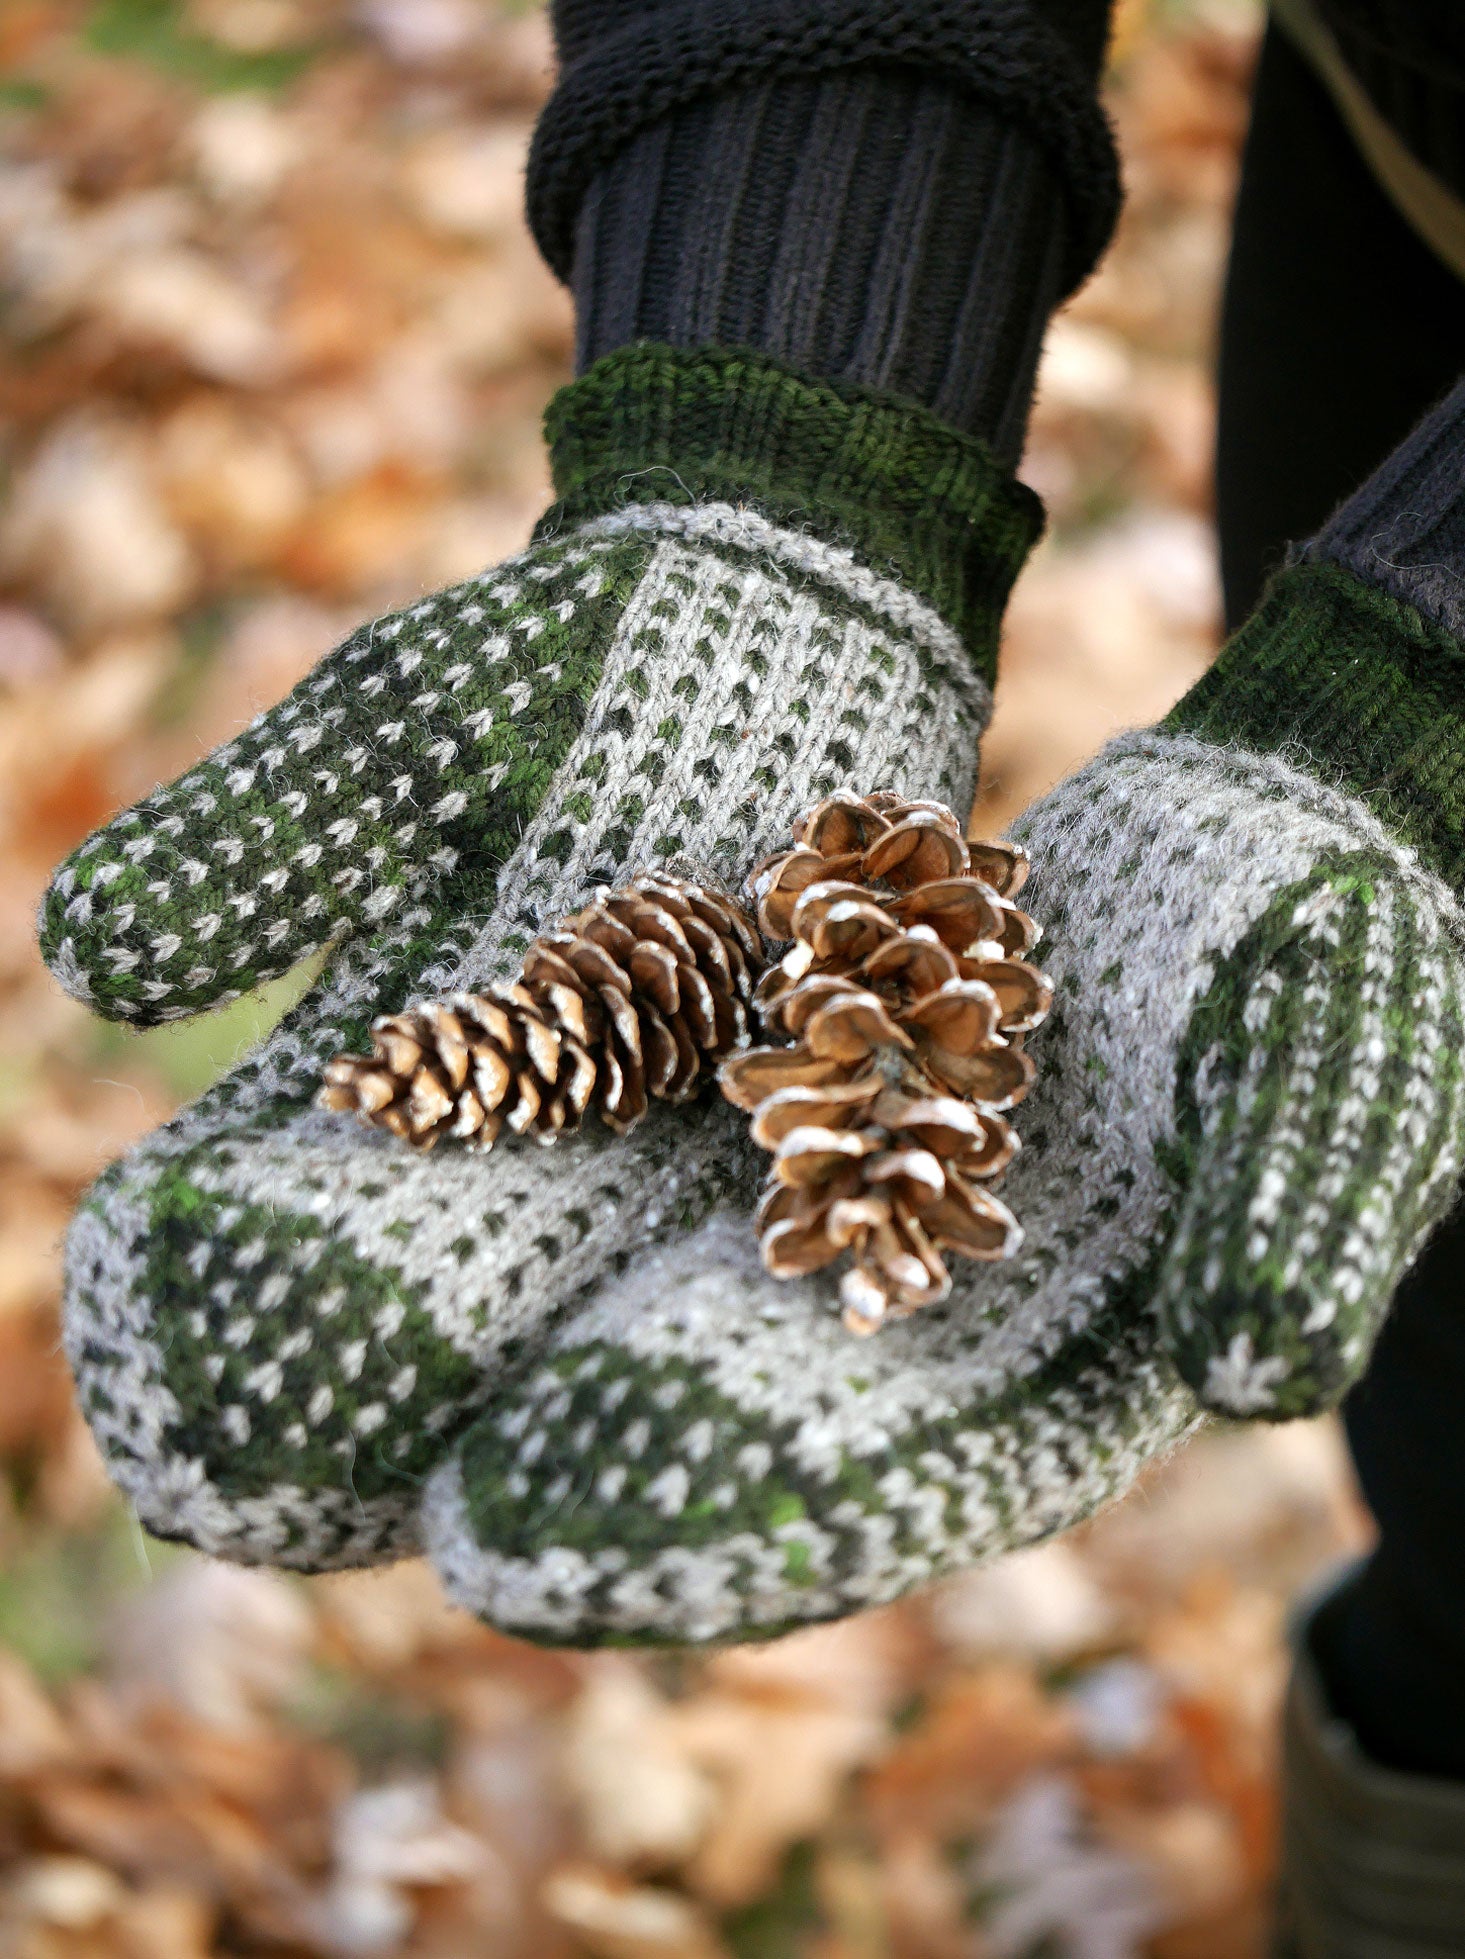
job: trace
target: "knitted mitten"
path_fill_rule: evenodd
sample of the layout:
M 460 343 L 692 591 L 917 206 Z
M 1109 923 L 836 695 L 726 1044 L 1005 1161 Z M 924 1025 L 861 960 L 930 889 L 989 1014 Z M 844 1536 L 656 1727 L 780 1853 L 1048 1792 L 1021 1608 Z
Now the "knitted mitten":
M 623 1142 L 595 1121 L 549 1150 L 506 1139 L 487 1157 L 444 1147 L 426 1158 L 313 1103 L 327 1059 L 362 1044 L 374 1014 L 510 974 L 526 941 L 605 883 L 666 861 L 735 881 L 809 802 L 844 782 L 884 783 L 961 806 L 972 790 L 1002 600 L 1037 527 L 1037 503 L 981 445 L 883 397 L 811 383 L 758 358 L 638 347 L 608 357 L 558 398 L 549 421 L 560 500 L 522 557 L 360 630 L 246 733 L 85 843 L 57 874 L 42 916 L 43 945 L 55 972 L 78 997 L 137 1025 L 223 1001 L 328 943 L 341 942 L 316 991 L 240 1069 L 102 1176 L 83 1203 L 69 1242 L 66 1338 L 83 1405 L 110 1467 L 150 1528 L 233 1558 L 323 1568 L 388 1557 L 412 1546 L 421 1480 L 485 1395 L 489 1365 L 562 1301 L 605 1278 L 662 1232 L 689 1228 L 732 1188 L 744 1160 L 743 1124 L 722 1104 L 653 1113 Z
M 721 1213 L 612 1283 L 523 1363 L 428 1488 L 427 1541 L 453 1596 L 509 1631 L 568 1640 L 744 1637 L 885 1600 L 945 1569 L 1064 1528 L 1125 1488 L 1149 1457 L 1184 1434 L 1202 1404 L 1235 1416 L 1279 1418 L 1324 1407 L 1359 1373 L 1399 1275 L 1453 1195 L 1465 1137 L 1465 925 L 1454 895 L 1465 872 L 1465 521 L 1465 387 L 1290 567 L 1205 679 L 1158 728 L 1122 738 L 1033 809 L 1016 832 L 1035 863 L 1022 903 L 1048 926 L 1042 957 L 1058 988 L 1005 1197 L 1028 1233 L 1010 1266 L 962 1266 L 950 1299 L 859 1342 L 841 1329 L 830 1276 L 776 1283 L 761 1271 L 748 1218 Z

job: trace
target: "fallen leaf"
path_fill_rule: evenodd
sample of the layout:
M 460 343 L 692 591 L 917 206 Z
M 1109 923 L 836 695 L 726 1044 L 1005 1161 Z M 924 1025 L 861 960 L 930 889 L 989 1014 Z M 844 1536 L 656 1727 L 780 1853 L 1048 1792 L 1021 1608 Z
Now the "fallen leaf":
M 851 1774 L 880 1754 L 889 1742 L 882 1722 L 872 1714 L 834 1706 L 812 1696 L 771 1701 L 711 1691 L 680 1704 L 669 1726 L 686 1757 L 712 1779 L 721 1797 L 699 1846 L 687 1867 L 687 1880 L 699 1894 L 723 1906 L 747 1901 L 768 1884 L 788 1846 L 820 1831 L 829 1821 Z
M 1059 1663 L 1101 1645 L 1115 1633 L 1118 1621 L 1114 1604 L 1076 1549 L 1060 1540 L 996 1560 L 946 1582 L 932 1596 L 930 1608 L 937 1634 L 963 1657 L 1031 1656 Z
M 197 572 L 183 538 L 166 514 L 152 479 L 140 429 L 114 418 L 81 412 L 57 425 L 19 470 L 0 521 L 0 567 L 11 576 L 29 579 L 55 613 L 78 630 L 90 633 L 172 612 L 188 600 Z
M 715 1936 L 707 1916 L 687 1898 L 669 1890 L 635 1885 L 591 1867 L 572 1867 L 555 1872 L 545 1885 L 544 1898 L 551 1915 L 574 1932 L 597 1959 L 729 1959 L 725 1948 Z
M 190 1556 L 123 1606 L 111 1644 L 111 1676 L 123 1702 L 166 1700 L 199 1721 L 222 1729 L 257 1730 L 297 1687 L 312 1636 L 310 1613 L 288 1580 L 268 1571 L 245 1569 Z
M 993 1959 L 1022 1959 L 1039 1949 L 1053 1953 L 1056 1959 L 1133 1959 L 1143 1940 L 1164 1922 L 1165 1913 L 1152 1871 L 1136 1859 L 1094 1842 L 1087 1832 L 1072 1787 L 1060 1777 L 1038 1777 L 1023 1786 L 1000 1811 L 972 1866 L 978 1893 L 993 1900 L 981 1916 L 984 1939 Z
M 694 1762 L 685 1722 L 658 1696 L 642 1672 L 626 1661 L 599 1659 L 588 1671 L 583 1692 L 567 1715 L 563 1764 L 567 1785 L 577 1805 L 587 1846 L 596 1858 L 621 1868 L 659 1868 L 684 1862 L 702 1841 L 717 1805 L 717 1793 L 709 1771 Z

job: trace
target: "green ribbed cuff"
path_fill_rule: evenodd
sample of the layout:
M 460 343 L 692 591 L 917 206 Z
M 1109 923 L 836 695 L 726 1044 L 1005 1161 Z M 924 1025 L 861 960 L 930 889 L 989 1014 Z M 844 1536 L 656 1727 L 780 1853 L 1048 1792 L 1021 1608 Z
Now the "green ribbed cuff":
M 1300 564 L 1279 573 L 1258 610 L 1232 640 L 1210 671 L 1173 710 L 1165 725 L 1218 743 L 1292 755 L 1313 774 L 1357 796 L 1455 890 L 1465 889 L 1465 652 L 1456 640 L 1426 622 L 1418 612 L 1333 564 Z
M 921 407 L 870 391 L 812 381 L 760 355 L 714 348 L 684 351 L 642 342 L 606 356 L 553 398 L 545 419 L 559 501 L 540 528 L 555 528 L 634 503 L 723 501 L 754 506 L 774 521 L 850 548 L 864 564 L 915 590 L 961 635 L 986 681 L 994 680 L 1000 620 L 1013 580 L 1042 529 L 1042 504 L 983 443 L 952 431 Z

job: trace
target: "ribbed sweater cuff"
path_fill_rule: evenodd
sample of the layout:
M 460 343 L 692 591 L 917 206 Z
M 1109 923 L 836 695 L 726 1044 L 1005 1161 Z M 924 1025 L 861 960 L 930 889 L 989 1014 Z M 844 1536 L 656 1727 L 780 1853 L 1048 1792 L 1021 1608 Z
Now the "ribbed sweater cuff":
M 1465 382 L 1460 382 L 1430 411 L 1392 454 L 1294 555 L 1302 562 L 1333 562 L 1355 573 L 1362 580 L 1415 607 L 1426 620 L 1465 641 Z
M 1048 158 L 1026 131 L 942 83 L 911 74 L 867 69 L 802 80 L 777 80 L 696 102 L 635 135 L 596 178 L 580 211 L 574 284 L 580 368 L 632 341 L 750 347 L 807 375 L 905 397 L 1010 459 L 1021 453 L 1044 328 L 1059 294 L 1065 251 L 1065 198 Z
M 553 398 L 545 419 L 559 500 L 542 522 L 547 530 L 636 503 L 717 501 L 754 506 L 775 521 L 850 549 L 867 568 L 894 576 L 928 602 L 964 638 L 977 670 L 990 684 L 995 674 L 998 628 L 1011 583 L 1042 528 L 1041 504 L 983 444 L 951 431 L 923 410 L 867 390 L 815 382 L 757 354 L 714 348 L 685 351 L 644 343 L 610 354 Z
M 1165 725 L 1221 744 L 1294 755 L 1311 772 L 1358 797 L 1456 891 L 1465 890 L 1465 648 L 1409 605 L 1334 564 L 1297 564 L 1278 574 L 1261 605 L 1207 674 L 1173 710 Z
M 603 2 L 563 0 L 555 15 L 564 64 L 557 89 L 540 119 L 529 161 L 527 195 L 529 221 L 549 265 L 564 279 L 571 275 L 578 210 L 594 177 L 634 133 L 698 97 L 782 77 L 805 78 L 858 67 L 886 67 L 926 74 L 969 94 L 1027 129 L 1052 161 L 1067 200 L 1063 291 L 1082 283 L 1107 243 L 1119 209 L 1119 174 L 1112 135 L 1097 98 L 1095 81 L 1071 43 L 1021 0 L 737 0 L 665 0 L 665 4 L 629 6 L 613 25 Z

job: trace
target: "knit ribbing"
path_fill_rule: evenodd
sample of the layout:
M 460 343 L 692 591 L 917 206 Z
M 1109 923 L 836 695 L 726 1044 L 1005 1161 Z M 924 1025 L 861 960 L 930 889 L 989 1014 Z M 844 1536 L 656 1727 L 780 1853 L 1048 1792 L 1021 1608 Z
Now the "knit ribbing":
M 1461 383 L 1426 417 L 1394 453 L 1297 554 L 1301 562 L 1335 562 L 1409 605 L 1457 639 L 1465 639 L 1465 383 Z
M 560 502 L 544 520 L 541 533 L 642 502 L 752 504 L 767 517 L 843 548 L 874 571 L 890 573 L 921 596 L 966 642 L 978 670 L 989 683 L 995 671 L 997 631 L 1005 595 L 1042 525 L 1039 501 L 980 442 L 961 436 L 918 408 L 859 388 L 811 382 L 759 355 L 715 348 L 687 352 L 640 344 L 606 357 L 552 401 L 546 420 Z
M 1174 710 L 1165 725 L 1218 743 L 1304 758 L 1309 769 L 1351 790 L 1455 890 L 1465 886 L 1465 654 L 1453 637 L 1424 619 L 1413 606 L 1361 581 L 1351 570 L 1331 563 L 1302 563 L 1279 574 L 1262 605 L 1208 673 Z
M 1107 242 L 1118 211 L 1119 185 L 1112 136 L 1096 98 L 1093 75 L 1071 38 L 1042 20 L 1024 0 L 810 0 L 673 0 L 629 9 L 610 0 L 564 0 L 555 17 L 564 64 L 557 89 L 537 128 L 528 174 L 528 218 L 547 260 L 562 278 L 571 275 L 578 213 L 590 184 L 635 133 L 700 97 L 792 76 L 812 77 L 863 67 L 914 70 L 974 98 L 1025 130 L 1050 159 L 1068 205 L 1061 287 L 1069 291 L 1087 275 Z
M 860 71 L 770 82 L 694 103 L 635 135 L 595 178 L 579 214 L 574 281 L 581 367 L 633 340 L 756 348 L 814 376 L 875 387 L 922 403 L 950 425 L 983 438 L 1008 459 L 1020 454 L 1042 333 L 1062 283 L 1066 205 L 1052 162 L 1025 129 L 942 83 L 899 71 Z

